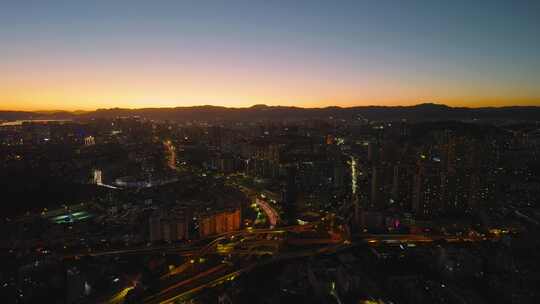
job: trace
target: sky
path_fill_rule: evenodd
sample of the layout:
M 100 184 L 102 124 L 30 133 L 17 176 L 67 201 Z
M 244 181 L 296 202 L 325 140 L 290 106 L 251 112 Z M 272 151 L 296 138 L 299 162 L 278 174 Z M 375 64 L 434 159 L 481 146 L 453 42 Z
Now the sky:
M 243 107 L 259 104 L 310 107 L 380 105 L 407 105 L 429 102 L 460 106 L 540 105 L 540 0 L 395 0 L 277 1 L 269 0 L 161 1 L 115 0 L 99 1 L 0 0 L 0 110 L 85 110 L 116 107 L 128 108 L 209 105 Z

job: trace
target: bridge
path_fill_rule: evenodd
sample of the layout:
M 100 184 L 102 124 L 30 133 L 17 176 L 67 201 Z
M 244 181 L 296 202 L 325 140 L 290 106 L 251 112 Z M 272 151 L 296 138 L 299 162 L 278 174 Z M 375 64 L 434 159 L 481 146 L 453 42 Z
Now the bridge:
M 185 262 L 161 277 L 161 282 L 163 286 L 160 291 L 143 299 L 142 303 L 174 303 L 191 297 L 198 292 L 205 288 L 221 284 L 233 280 L 240 275 L 262 265 L 282 260 L 312 255 L 339 249 L 348 246 L 342 240 L 338 241 L 326 239 L 308 239 L 302 248 L 296 247 L 292 249 L 286 247 L 289 232 L 305 231 L 310 229 L 314 230 L 316 225 L 305 225 L 300 227 L 296 226 L 283 227 L 278 229 L 246 229 L 225 234 L 218 237 L 206 245 L 189 253 Z M 104 303 L 117 303 L 125 289 L 120 291 Z M 253 259 L 257 256 L 266 256 L 262 259 Z M 180 254 L 188 252 L 189 251 L 177 252 Z M 318 246 L 308 246 L 314 243 Z

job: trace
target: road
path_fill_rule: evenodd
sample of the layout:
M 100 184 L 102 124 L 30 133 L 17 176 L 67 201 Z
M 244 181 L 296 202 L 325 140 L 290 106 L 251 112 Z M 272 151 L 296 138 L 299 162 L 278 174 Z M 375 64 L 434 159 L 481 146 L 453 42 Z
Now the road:
M 456 242 L 473 242 L 485 240 L 487 239 L 484 237 L 462 237 L 442 235 L 427 235 L 405 234 L 363 234 L 358 237 L 363 241 L 372 244 L 389 244 L 412 243 L 428 243 L 437 241 Z
M 160 295 L 159 301 L 147 303 L 172 303 L 178 300 L 187 300 L 202 290 L 228 281 L 256 267 L 283 260 L 314 255 L 322 253 L 331 253 L 348 247 L 350 242 L 342 239 L 338 240 L 334 239 L 305 239 L 304 247 L 298 251 L 292 251 L 282 247 L 276 247 L 275 251 L 267 258 L 262 260 L 256 260 L 252 259 L 253 255 L 258 251 L 257 244 L 264 245 L 272 242 L 271 240 L 263 241 L 255 239 L 253 242 L 253 247 L 247 250 L 253 253 L 250 255 L 241 255 L 242 248 L 247 246 L 234 246 L 230 253 L 238 257 L 237 261 L 227 266 L 217 268 L 209 272 L 205 272 L 206 275 L 199 275 L 195 278 L 188 279 L 172 288 L 168 289 L 166 293 Z M 478 241 L 478 239 L 453 237 L 449 236 L 402 235 L 365 235 L 363 240 L 369 243 L 380 243 L 384 244 L 401 243 L 412 243 L 433 242 L 439 240 L 445 240 L 449 242 L 463 242 Z M 210 248 L 214 245 L 210 244 L 207 248 L 200 252 L 208 255 L 215 252 Z M 326 244 L 322 247 L 309 247 L 309 244 Z M 241 233 L 237 235 L 239 237 L 248 235 L 248 233 Z M 281 243 L 286 240 L 287 236 L 280 240 Z M 287 232 L 292 230 L 284 229 Z
M 219 284 L 261 265 L 280 260 L 312 255 L 338 248 L 344 244 L 343 240 L 336 241 L 335 239 L 307 239 L 302 250 L 288 248 L 285 244 L 288 238 L 288 232 L 306 231 L 310 229 L 314 230 L 316 225 L 299 227 L 295 226 L 284 227 L 277 229 L 257 229 L 239 231 L 216 239 L 204 247 L 187 262 L 171 271 L 167 275 L 162 277 L 162 280 L 167 280 L 187 273 L 195 267 L 202 267 L 206 269 L 194 276 L 190 276 L 166 288 L 166 292 L 151 298 L 153 300 L 144 303 L 169 303 L 188 296 L 204 288 Z M 222 260 L 222 264 L 208 266 L 199 264 L 198 260 L 207 260 L 210 256 L 223 255 L 234 258 L 234 262 L 227 262 L 226 258 Z M 254 257 L 260 255 L 267 256 L 262 259 Z M 321 243 L 328 246 L 320 248 Z M 309 247 L 310 243 L 318 246 Z M 222 253 L 224 247 L 229 249 Z
M 166 275 L 162 277 L 163 288 L 155 294 L 146 297 L 142 303 L 173 303 L 179 300 L 188 300 L 204 289 L 227 282 L 257 267 L 283 260 L 334 252 L 348 247 L 351 242 L 338 238 L 302 238 L 291 241 L 289 232 L 297 232 L 293 235 L 307 231 L 314 232 L 317 225 L 283 227 L 279 229 L 256 229 L 238 231 L 219 236 L 208 244 L 193 252 L 189 260 Z M 439 240 L 445 240 L 450 242 L 467 241 L 477 241 L 476 239 L 441 236 L 412 235 L 408 234 L 400 235 L 395 234 L 379 235 L 362 234 L 362 240 L 370 244 L 392 244 L 433 242 Z M 119 293 L 109 303 L 119 303 Z M 288 247 L 287 243 L 293 243 L 302 246 L 293 248 Z M 214 262 L 198 262 L 208 260 L 214 256 Z M 264 258 L 254 258 L 262 254 Z M 226 258 L 216 259 L 218 255 Z
M 163 141 L 163 144 L 167 151 L 168 156 L 167 157 L 167 164 L 169 168 L 175 171 L 179 170 L 178 169 L 176 165 L 176 151 L 174 146 L 170 140 L 166 140 L 168 141 Z
M 267 217 L 269 222 L 272 227 L 276 226 L 279 220 L 279 214 L 271 205 L 271 204 L 264 200 L 260 198 L 256 198 L 255 203 L 256 204 L 263 210 Z
M 171 303 L 179 299 L 184 299 L 189 297 L 205 288 L 224 283 L 256 267 L 280 260 L 312 255 L 343 246 L 343 240 L 337 242 L 331 239 L 306 239 L 308 242 L 302 244 L 302 248 L 295 247 L 292 249 L 287 247 L 286 243 L 289 237 L 289 232 L 295 232 L 295 236 L 302 232 L 309 231 L 315 231 L 316 224 L 311 225 L 282 227 L 274 229 L 249 229 L 237 231 L 218 236 L 208 244 L 198 249 L 192 250 L 189 259 L 181 265 L 171 270 L 165 275 L 161 277 L 162 287 L 156 294 L 149 295 L 144 299 L 143 303 Z M 126 296 L 127 292 L 120 291 L 106 303 L 119 303 L 121 296 Z M 327 245 L 326 247 L 321 247 L 321 243 Z M 316 244 L 310 248 L 310 244 Z M 258 259 L 257 256 L 264 256 Z
M 124 300 L 127 295 L 134 287 L 132 286 L 128 286 L 120 291 L 114 295 L 112 297 L 109 301 L 106 302 L 109 304 L 118 304 L 123 303 Z
M 267 199 L 260 197 L 261 193 L 255 190 L 242 185 L 235 183 L 231 183 L 236 187 L 242 191 L 247 197 L 252 198 L 254 197 L 255 199 L 254 203 L 261 208 L 267 217 L 271 226 L 274 227 L 279 223 L 280 219 L 279 213 L 272 205 Z
M 174 303 L 179 300 L 188 300 L 188 299 L 204 289 L 213 287 L 234 279 L 242 274 L 250 271 L 255 268 L 285 260 L 315 255 L 323 253 L 327 253 L 336 252 L 349 246 L 341 242 L 340 244 L 330 244 L 329 246 L 321 248 L 312 248 L 300 251 L 292 252 L 285 252 L 281 254 L 277 254 L 270 258 L 264 260 L 252 261 L 244 261 L 229 267 L 220 268 L 219 271 L 213 271 L 209 276 L 201 276 L 194 280 L 189 280 L 189 284 L 182 284 L 181 288 L 169 290 L 167 294 L 163 294 L 159 301 L 155 298 L 151 301 L 144 301 L 144 303 L 159 303 L 163 304 L 170 303 Z
M 184 252 L 178 249 L 177 254 L 189 254 L 187 261 L 178 267 L 174 268 L 161 278 L 162 288 L 157 292 L 143 299 L 143 303 L 173 303 L 180 300 L 188 300 L 203 290 L 233 280 L 240 275 L 260 266 L 283 260 L 334 252 L 350 246 L 351 242 L 345 238 L 343 233 L 336 232 L 333 221 L 327 219 L 309 224 L 277 228 L 259 229 L 248 229 L 231 232 L 220 235 L 205 245 L 197 248 L 184 248 Z M 428 243 L 443 240 L 449 242 L 472 242 L 481 240 L 477 238 L 436 235 L 389 234 L 361 234 L 358 240 L 374 246 L 383 245 Z M 128 291 L 122 290 L 107 303 L 120 303 L 122 294 L 124 298 Z
M 149 254 L 157 253 L 178 254 L 184 256 L 190 256 L 197 253 L 197 248 L 185 248 L 174 246 L 162 246 L 156 247 L 152 246 L 152 247 L 135 248 L 125 249 L 119 249 L 109 250 L 90 252 L 82 252 L 64 255 L 63 258 L 67 260 L 72 259 L 76 259 L 85 256 L 96 257 L 109 256 L 126 255 Z

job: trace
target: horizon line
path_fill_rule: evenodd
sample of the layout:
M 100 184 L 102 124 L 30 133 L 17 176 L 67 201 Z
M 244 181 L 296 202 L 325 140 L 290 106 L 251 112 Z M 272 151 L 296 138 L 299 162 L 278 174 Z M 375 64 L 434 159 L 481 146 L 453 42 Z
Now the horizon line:
M 428 102 L 423 102 L 419 103 L 406 105 L 379 105 L 375 104 L 346 106 L 332 105 L 321 107 L 312 107 L 288 105 L 278 105 L 256 104 L 249 106 L 240 106 L 236 107 L 232 106 L 205 104 L 187 106 L 139 107 L 134 108 L 124 107 L 96 108 L 87 110 L 77 109 L 73 110 L 59 109 L 25 110 L 4 109 L 0 108 L 0 112 L 24 112 L 46 114 L 52 114 L 62 112 L 74 113 L 79 112 L 87 113 L 91 112 L 111 110 L 135 110 L 158 109 L 182 109 L 208 107 L 231 109 L 248 109 L 257 107 L 280 108 L 314 109 L 319 109 L 338 108 L 342 109 L 363 108 L 375 107 L 384 108 L 406 108 L 424 105 L 429 105 L 442 106 L 454 109 L 483 109 L 490 108 L 494 109 L 511 108 L 520 108 L 531 107 L 538 108 L 540 105 L 511 105 L 464 106 L 452 106 L 444 103 Z

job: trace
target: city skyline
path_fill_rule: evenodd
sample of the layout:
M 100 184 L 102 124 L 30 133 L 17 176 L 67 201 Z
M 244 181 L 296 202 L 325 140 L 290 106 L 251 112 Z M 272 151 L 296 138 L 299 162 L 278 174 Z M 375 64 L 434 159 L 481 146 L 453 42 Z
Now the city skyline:
M 388 106 L 411 105 L 430 102 L 469 107 L 526 105 L 540 105 L 540 65 L 535 56 L 540 50 L 539 19 L 540 6 L 535 1 L 484 1 L 447 3 L 428 1 L 399 2 L 345 1 L 335 4 L 315 1 L 290 3 L 284 2 L 182 3 L 103 2 L 59 4 L 56 0 L 30 4 L 16 3 L 5 4 L 0 15 L 0 69 L 0 110 L 93 110 L 99 108 L 135 108 L 210 105 L 233 107 L 247 107 L 257 104 L 308 107 L 384 105 Z
M 271 304 L 294 303 L 333 304 L 435 304 L 540 304 L 540 74 L 540 0 L 293 0 L 103 0 L 81 1 L 54 0 L 2 1 L 0 12 L 0 191 L 0 297 L 2 303 L 210 304 Z

